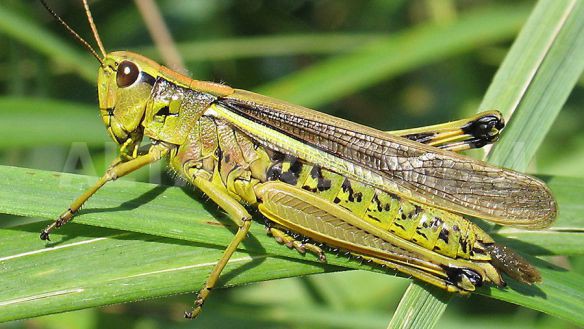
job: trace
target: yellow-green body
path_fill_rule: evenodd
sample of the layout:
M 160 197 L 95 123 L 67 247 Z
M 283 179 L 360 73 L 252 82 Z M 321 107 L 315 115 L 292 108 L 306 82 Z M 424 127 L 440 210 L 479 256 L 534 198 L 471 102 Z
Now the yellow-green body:
M 118 122 L 123 128 L 109 126 L 115 140 L 137 133 L 168 145 L 171 168 L 183 178 L 192 182 L 196 176 L 205 179 L 234 199 L 246 205 L 260 206 L 260 211 L 279 226 L 332 247 L 345 249 L 363 255 L 378 254 L 376 258 L 408 266 L 420 259 L 456 268 L 470 268 L 481 277 L 477 285 L 485 281 L 501 285 L 502 280 L 490 262 L 491 258 L 484 246 L 494 241 L 479 228 L 452 210 L 459 210 L 446 204 L 438 207 L 427 203 L 428 197 L 412 197 L 413 192 L 373 170 L 365 163 L 361 165 L 349 156 L 341 157 L 309 144 L 311 136 L 300 140 L 281 130 L 296 128 L 290 123 L 297 117 L 324 124 L 334 124 L 348 130 L 357 125 L 246 91 L 233 89 L 227 86 L 193 80 L 166 69 L 136 54 L 121 52 L 109 55 L 105 62 L 113 67 L 126 59 L 138 64 L 141 71 L 149 76 L 127 88 L 119 88 L 107 70 L 100 70 L 100 100 L 101 109 L 114 108 L 113 118 L 122 118 Z M 286 212 L 287 216 L 271 213 L 274 195 L 268 200 L 257 192 L 265 184 L 280 188 L 282 183 L 304 203 L 318 202 L 319 208 L 328 213 L 338 210 L 347 210 L 340 220 L 351 223 L 341 233 L 329 231 L 318 216 Z M 452 290 L 473 290 L 474 286 L 462 286 L 442 270 L 444 286 Z M 357 230 L 367 232 L 350 246 L 344 243 L 342 234 L 351 235 Z M 259 107 L 270 110 L 282 117 L 292 114 L 282 120 L 265 113 L 255 113 Z M 366 240 L 375 238 L 387 242 L 386 246 L 367 246 Z M 403 260 L 396 256 L 404 249 L 412 254 Z M 503 212 L 507 209 L 493 209 L 485 218 Z M 432 159 L 439 151 L 433 150 L 422 155 Z M 410 142 L 392 136 L 407 147 Z M 443 162 L 451 161 L 454 154 L 439 160 Z M 463 158 L 468 165 L 474 165 L 476 161 Z M 537 226 L 537 220 L 530 218 L 530 225 Z M 404 167 L 413 164 L 405 162 L 397 165 Z M 133 138 L 131 145 L 138 146 L 138 141 Z M 476 214 L 468 208 L 464 213 Z M 264 115 L 264 122 L 257 118 Z M 418 149 L 426 146 L 414 145 Z

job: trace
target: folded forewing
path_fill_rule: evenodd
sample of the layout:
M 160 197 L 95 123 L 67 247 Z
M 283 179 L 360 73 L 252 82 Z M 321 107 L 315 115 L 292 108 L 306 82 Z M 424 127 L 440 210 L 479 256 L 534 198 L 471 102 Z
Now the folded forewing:
M 275 131 L 350 163 L 354 174 L 359 176 L 362 171 L 381 176 L 382 184 L 374 184 L 388 191 L 428 205 L 509 225 L 537 228 L 548 226 L 556 217 L 556 204 L 548 188 L 539 180 L 517 172 L 493 166 L 487 163 L 385 133 L 372 128 L 249 92 L 237 90 L 234 94 L 219 100 L 218 104 L 242 117 L 270 128 Z M 269 134 L 256 132 L 254 138 L 269 141 L 273 137 Z M 371 175 L 363 174 L 362 180 L 367 182 Z M 327 160 L 319 164 L 327 168 Z

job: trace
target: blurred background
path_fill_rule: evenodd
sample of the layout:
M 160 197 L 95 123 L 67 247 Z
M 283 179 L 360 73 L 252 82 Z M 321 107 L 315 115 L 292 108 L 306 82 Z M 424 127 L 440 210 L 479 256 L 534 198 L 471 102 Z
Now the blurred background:
M 401 129 L 449 121 L 473 114 L 513 40 L 535 1 L 435 0 L 392 1 L 384 0 L 351 1 L 347 0 L 158 0 L 157 5 L 190 75 L 196 79 L 223 82 L 234 87 L 256 91 L 384 130 Z M 108 138 L 98 115 L 95 80 L 97 64 L 36 1 L 4 0 L 0 3 L 0 164 L 98 176 L 115 155 L 116 147 Z M 182 321 L 184 306 L 192 302 L 193 294 L 79 311 L 4 324 L 0 328 L 224 328 L 385 328 L 409 281 L 374 273 L 352 271 L 273 281 L 217 291 L 208 303 L 202 317 L 194 322 Z M 584 81 L 582 77 L 532 163 L 531 171 L 540 174 L 582 177 L 584 156 Z M 463 328 L 572 328 L 569 324 L 528 309 L 475 295 L 453 300 L 438 328 Z M 139 11 L 133 1 L 91 1 L 93 14 L 106 50 L 133 50 L 162 61 Z M 93 41 L 79 0 L 54 0 L 49 3 L 58 14 L 93 45 Z M 160 166 L 130 178 L 172 185 Z M 36 220 L 1 215 L 0 227 L 8 227 Z M 572 267 L 583 269 L 581 259 L 573 259 Z

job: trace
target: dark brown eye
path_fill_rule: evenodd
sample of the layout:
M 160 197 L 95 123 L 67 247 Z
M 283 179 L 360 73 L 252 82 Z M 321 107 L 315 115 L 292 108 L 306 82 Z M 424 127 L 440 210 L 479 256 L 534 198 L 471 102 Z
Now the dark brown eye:
M 118 87 L 122 88 L 127 87 L 131 85 L 138 79 L 140 71 L 137 66 L 133 63 L 129 61 L 124 61 L 119 64 L 117 69 L 116 80 Z

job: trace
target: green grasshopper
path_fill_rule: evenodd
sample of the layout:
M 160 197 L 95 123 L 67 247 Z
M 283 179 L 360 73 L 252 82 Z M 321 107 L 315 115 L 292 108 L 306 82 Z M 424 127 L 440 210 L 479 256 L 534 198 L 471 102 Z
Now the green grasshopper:
M 324 247 L 342 251 L 373 264 L 394 270 L 452 292 L 467 293 L 484 284 L 505 285 L 501 272 L 527 285 L 541 281 L 538 271 L 513 251 L 496 243 L 491 237 L 463 216 L 479 217 L 499 224 L 535 229 L 549 226 L 556 217 L 557 205 L 545 184 L 534 178 L 454 153 L 494 142 L 505 124 L 497 111 L 485 112 L 471 118 L 444 124 L 395 132 L 385 132 L 254 93 L 219 84 L 191 79 L 138 54 L 126 51 L 106 52 L 99 37 L 86 0 L 83 1 L 87 17 L 102 57 L 41 0 L 50 13 L 99 61 L 98 88 L 100 114 L 111 137 L 120 147 L 119 155 L 96 184 L 79 197 L 57 220 L 41 232 L 40 238 L 48 241 L 50 231 L 70 221 L 83 204 L 105 184 L 166 157 L 173 171 L 199 189 L 224 210 L 239 228 L 197 296 L 193 310 L 184 314 L 188 318 L 196 317 L 231 256 L 248 233 L 252 220 L 247 208 L 254 207 L 264 216 L 268 233 L 278 241 L 302 253 L 309 252 L 326 262 Z M 146 152 L 138 151 L 144 137 L 153 141 Z

